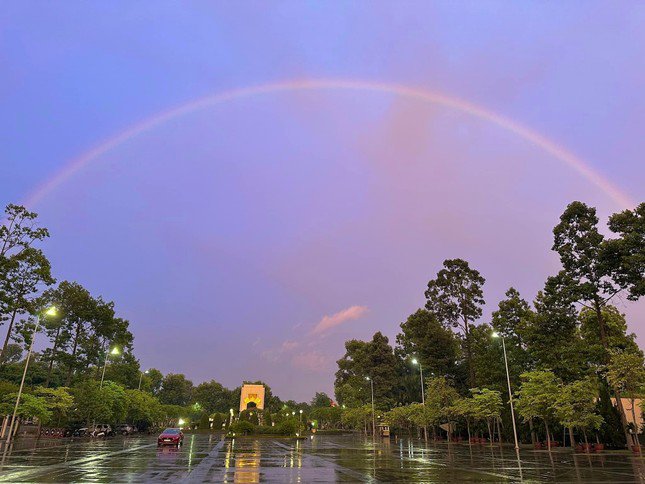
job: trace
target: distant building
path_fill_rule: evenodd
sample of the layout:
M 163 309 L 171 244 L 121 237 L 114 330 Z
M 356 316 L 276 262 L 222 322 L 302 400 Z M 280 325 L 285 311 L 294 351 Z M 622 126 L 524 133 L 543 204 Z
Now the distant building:
M 265 389 L 264 385 L 258 384 L 248 384 L 244 383 L 241 390 L 240 403 L 239 411 L 255 408 L 263 410 L 265 405 Z
M 632 400 L 629 398 L 621 398 L 622 404 L 626 414 L 626 418 L 628 423 L 634 425 L 638 432 L 642 431 L 645 424 L 645 420 L 643 418 L 643 411 L 641 408 L 641 399 L 637 397 L 634 401 L 634 407 L 632 413 Z M 616 407 L 616 398 L 611 398 L 612 405 Z M 636 418 L 636 421 L 634 421 L 634 413 Z

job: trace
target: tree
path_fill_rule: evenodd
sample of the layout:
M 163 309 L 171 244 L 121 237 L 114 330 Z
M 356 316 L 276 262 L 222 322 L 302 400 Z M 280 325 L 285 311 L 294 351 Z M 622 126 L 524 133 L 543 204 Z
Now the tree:
M 164 377 L 161 388 L 158 395 L 159 399 L 163 404 L 180 405 L 187 405 L 192 400 L 193 394 L 193 383 L 182 374 L 177 374 L 169 373 Z
M 400 324 L 401 332 L 396 339 L 398 344 L 402 349 L 402 354 L 408 356 L 415 355 L 423 366 L 425 372 L 441 375 L 454 374 L 456 361 L 459 353 L 459 344 L 454 334 L 441 323 L 436 315 L 425 309 L 419 309 Z
M 473 415 L 485 421 L 487 424 L 491 445 L 494 440 L 494 426 L 495 422 L 499 422 L 501 415 L 501 410 L 503 405 L 501 395 L 499 391 L 492 390 L 485 388 L 475 388 L 471 390 L 472 395 L 472 405 L 471 410 Z
M 405 429 L 410 435 L 413 424 L 412 414 L 415 410 L 412 405 L 407 405 L 405 406 L 395 407 L 386 413 L 384 417 L 385 422 L 391 426 L 400 429 Z
M 387 408 L 392 407 L 396 400 L 398 382 L 397 367 L 397 359 L 387 337 L 378 331 L 369 342 L 350 340 L 345 343 L 346 352 L 343 358 L 337 361 L 339 369 L 336 373 L 335 386 L 339 402 L 347 404 L 342 395 L 338 393 L 338 389 L 349 383 L 356 388 L 361 388 L 363 397 L 359 398 L 362 403 L 369 403 L 371 399 L 369 384 L 365 378 L 369 376 L 373 382 L 375 404 L 380 407 Z
M 35 389 L 35 395 L 44 399 L 46 407 L 51 413 L 51 418 L 46 423 L 50 422 L 55 425 L 60 426 L 62 422 L 66 421 L 73 406 L 74 402 L 73 396 L 70 393 L 68 388 L 62 387 L 54 389 L 41 387 Z
M 5 221 L 3 225 L 0 225 L 0 265 L 4 259 L 12 255 L 17 255 L 22 251 L 32 246 L 34 242 L 43 240 L 49 236 L 49 232 L 46 228 L 38 227 L 36 222 L 37 214 L 29 211 L 23 206 L 8 204 L 5 209 Z
M 535 371 L 527 372 L 521 375 L 522 383 L 520 388 L 517 392 L 516 405 L 517 411 L 524 421 L 529 421 L 532 419 L 540 419 L 544 422 L 546 433 L 548 450 L 551 450 L 551 436 L 549 427 L 549 423 L 554 421 L 554 404 L 558 397 L 560 390 L 560 380 L 551 371 L 537 370 Z
M 596 413 L 596 403 L 598 395 L 598 388 L 597 383 L 588 378 L 583 380 L 578 380 L 563 386 L 562 387 L 553 404 L 553 408 L 555 416 L 558 422 L 569 430 L 571 446 L 573 447 L 575 440 L 573 431 L 576 427 L 582 430 L 585 438 L 585 443 L 588 443 L 586 432 L 590 428 L 595 429 L 599 429 L 603 422 L 602 417 Z
M 341 418 L 342 424 L 348 428 L 353 429 L 363 429 L 366 435 L 368 423 L 371 423 L 372 413 L 371 405 L 365 405 L 360 407 L 344 409 Z
M 332 403 L 332 399 L 324 392 L 316 392 L 310 403 L 311 407 L 315 408 L 324 407 L 330 407 Z
M 521 298 L 520 294 L 515 288 L 510 287 L 505 294 L 506 298 L 499 302 L 497 310 L 492 313 L 492 320 L 491 324 L 495 331 L 504 337 L 509 363 L 509 368 L 515 380 L 519 379 L 519 374 L 529 369 L 533 363 L 530 357 L 530 353 L 526 351 L 527 344 L 526 342 L 527 328 L 534 322 L 535 314 L 527 302 Z
M 637 268 L 643 253 L 642 239 L 642 213 L 625 213 L 612 217 L 612 225 L 615 230 L 623 233 L 624 237 L 616 242 L 607 241 L 597 228 L 598 222 L 595 208 L 590 207 L 581 202 L 577 201 L 569 204 L 560 218 L 560 222 L 554 229 L 554 239 L 553 250 L 558 252 L 563 268 L 560 277 L 566 284 L 570 299 L 591 308 L 595 312 L 600 340 L 606 352 L 606 363 L 610 359 L 606 324 L 601 311 L 615 295 L 624 290 L 628 290 L 630 299 L 638 298 L 641 293 L 642 284 L 638 276 L 643 274 L 643 267 Z M 626 442 L 630 442 L 628 425 L 619 390 L 614 388 Z
M 27 247 L 16 254 L 4 260 L 0 272 L 0 325 L 6 320 L 9 322 L 0 357 L 0 363 L 5 360 L 5 355 L 16 319 L 18 315 L 32 313 L 38 309 L 37 296 L 43 286 L 50 285 L 55 282 L 52 276 L 50 263 L 41 251 L 31 247 Z
M 615 214 L 610 217 L 608 226 L 612 232 L 619 234 L 619 238 L 608 241 L 606 257 L 610 262 L 614 279 L 619 286 L 628 290 L 628 299 L 636 300 L 645 295 L 645 203 L 641 203 L 632 211 L 628 210 Z
M 471 269 L 466 261 L 460 259 L 444 260 L 444 268 L 438 272 L 436 279 L 429 281 L 425 296 L 427 300 L 426 308 L 433 313 L 441 320 L 462 331 L 470 385 L 475 387 L 475 371 L 472 363 L 471 328 L 475 321 L 481 317 L 484 302 L 482 289 L 485 280 L 476 269 Z
M 104 382 L 102 389 L 98 381 L 92 380 L 85 380 L 72 388 L 71 392 L 74 398 L 75 412 L 78 419 L 89 424 L 93 421 L 110 423 L 114 424 L 122 422 L 126 414 L 126 396 L 125 389 L 118 384 L 108 381 Z
M 628 352 L 621 352 L 613 351 L 607 370 L 607 380 L 612 387 L 617 388 L 631 400 L 631 409 L 633 421 L 635 426 L 634 431 L 637 435 L 639 431 L 637 421 L 635 407 L 635 400 L 645 386 L 645 369 L 642 353 Z M 634 444 L 638 444 L 637 439 Z
M 45 399 L 28 393 L 22 393 L 20 402 L 17 411 L 17 415 L 21 418 L 36 418 L 42 421 L 48 421 L 51 417 L 52 413 L 47 407 L 47 403 Z M 0 414 L 4 415 L 8 415 L 12 414 L 17 396 L 17 393 L 13 393 L 4 396 L 0 402 Z
M 576 309 L 568 295 L 568 289 L 561 276 L 556 276 L 548 279 L 543 290 L 539 292 L 534 302 L 535 312 L 530 322 L 526 325 L 524 339 L 529 354 L 537 369 L 551 370 L 559 377 L 569 382 L 581 378 L 587 370 L 587 360 L 586 355 L 588 350 L 580 338 L 577 329 L 578 322 Z
M 140 430 L 144 430 L 153 425 L 159 422 L 163 419 L 164 413 L 161 405 L 157 398 L 146 392 L 137 390 L 126 390 L 126 421 L 134 425 Z
M 459 400 L 459 395 L 455 388 L 451 386 L 444 376 L 426 378 L 425 383 L 425 405 L 430 415 L 434 416 L 433 427 L 433 435 L 436 430 L 434 426 L 442 417 L 446 419 L 450 416 L 448 411 L 455 401 Z M 450 435 L 448 432 L 448 437 L 450 440 Z
M 220 412 L 224 413 L 228 412 L 229 408 L 235 407 L 237 402 L 232 402 L 232 392 L 224 387 L 219 383 L 212 379 L 211 381 L 202 383 L 197 386 L 193 393 L 193 399 L 197 402 L 209 413 Z
M 147 372 L 143 377 L 142 387 L 150 391 L 154 395 L 158 395 L 163 383 L 163 374 L 159 370 L 155 368 L 150 368 Z

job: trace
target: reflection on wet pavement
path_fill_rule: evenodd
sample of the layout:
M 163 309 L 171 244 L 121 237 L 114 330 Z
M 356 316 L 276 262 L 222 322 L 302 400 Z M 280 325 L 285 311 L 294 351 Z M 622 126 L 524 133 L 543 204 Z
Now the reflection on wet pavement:
M 520 459 L 511 447 L 438 443 L 425 444 L 419 440 L 379 441 L 352 436 L 319 436 L 304 440 L 265 438 L 248 438 L 224 440 L 215 435 L 187 435 L 183 446 L 157 448 L 155 438 L 146 436 L 100 440 L 52 441 L 35 444 L 17 443 L 16 448 L 4 449 L 0 457 L 0 482 L 67 482 L 71 481 L 128 482 L 168 481 L 247 483 L 268 482 L 354 482 L 358 481 L 403 482 L 516 482 L 523 481 L 586 482 L 645 482 L 644 459 L 627 453 L 611 452 L 596 455 L 574 454 L 567 450 L 559 450 L 550 454 L 545 451 L 522 450 Z

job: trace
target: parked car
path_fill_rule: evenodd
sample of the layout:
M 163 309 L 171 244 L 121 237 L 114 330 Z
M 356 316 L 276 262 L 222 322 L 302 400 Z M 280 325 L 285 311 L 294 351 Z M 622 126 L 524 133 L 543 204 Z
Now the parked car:
M 93 429 L 90 434 L 93 437 L 105 437 L 114 435 L 114 432 L 112 430 L 111 426 L 108 424 L 97 424 Z
M 72 436 L 75 437 L 85 437 L 89 436 L 89 430 L 87 427 L 85 427 L 76 429 L 72 432 Z
M 115 430 L 115 433 L 123 435 L 129 435 L 136 432 L 137 430 L 136 428 L 128 424 L 124 424 L 117 426 Z
M 167 445 L 174 445 L 179 446 L 183 443 L 184 435 L 180 428 L 166 428 L 158 437 L 158 446 Z

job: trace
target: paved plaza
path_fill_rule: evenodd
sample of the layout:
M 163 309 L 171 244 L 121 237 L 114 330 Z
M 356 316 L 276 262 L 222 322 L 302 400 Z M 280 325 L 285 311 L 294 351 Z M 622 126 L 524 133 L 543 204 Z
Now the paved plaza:
M 154 437 L 115 438 L 102 440 L 53 441 L 30 445 L 26 442 L 2 454 L 0 482 L 241 482 L 462 482 L 639 482 L 645 481 L 644 459 L 620 452 L 608 452 L 594 455 L 574 454 L 566 450 L 559 450 L 550 454 L 545 451 L 522 450 L 519 460 L 511 447 L 438 443 L 425 445 L 418 440 L 381 441 L 345 436 L 319 436 L 305 440 L 265 438 L 249 438 L 223 440 L 218 436 L 188 435 L 182 448 L 157 448 Z

